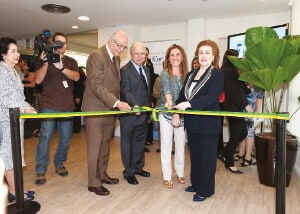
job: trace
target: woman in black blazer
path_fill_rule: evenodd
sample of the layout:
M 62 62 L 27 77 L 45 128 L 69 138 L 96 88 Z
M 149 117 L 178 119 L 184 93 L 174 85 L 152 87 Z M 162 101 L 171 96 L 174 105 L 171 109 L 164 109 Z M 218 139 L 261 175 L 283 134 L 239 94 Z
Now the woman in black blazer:
M 190 177 L 192 186 L 188 186 L 185 190 L 188 192 L 193 192 L 197 193 L 193 196 L 193 201 L 202 201 L 214 194 L 215 188 L 216 159 L 219 134 L 221 129 L 220 117 L 212 116 L 189 115 L 185 113 L 184 117 L 187 134 L 191 160 L 191 177 Z M 219 111 L 219 96 L 223 88 L 223 73 L 217 69 L 219 58 L 219 49 L 216 43 L 210 40 L 205 40 L 200 42 L 197 46 L 195 53 L 198 58 L 200 64 L 200 68 L 189 72 L 184 83 L 175 107 L 180 110 L 188 109 L 206 111 Z
M 249 112 L 253 111 L 247 99 L 246 95 L 252 91 L 246 87 L 245 82 L 239 81 L 239 75 L 238 71 L 228 59 L 227 56 L 238 56 L 238 51 L 230 49 L 225 52 L 223 59 L 223 62 L 221 68 L 224 74 L 224 88 L 225 94 L 224 111 L 241 112 L 245 110 Z M 227 146 L 225 147 L 223 159 L 226 169 L 233 173 L 242 174 L 243 172 L 237 169 L 234 165 L 234 153 L 239 143 L 245 139 L 247 135 L 247 131 L 246 127 L 245 118 L 239 117 L 227 117 L 229 126 L 229 133 L 230 137 Z

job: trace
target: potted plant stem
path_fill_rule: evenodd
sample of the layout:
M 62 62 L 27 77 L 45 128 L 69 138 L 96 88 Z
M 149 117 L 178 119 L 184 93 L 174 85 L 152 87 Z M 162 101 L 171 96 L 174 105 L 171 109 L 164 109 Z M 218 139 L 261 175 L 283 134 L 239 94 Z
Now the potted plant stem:
M 277 34 L 272 28 L 266 27 L 254 27 L 247 30 L 245 41 L 246 46 L 245 57 L 241 59 L 234 57 L 229 57 L 230 61 L 241 71 L 240 80 L 252 84 L 265 92 L 264 101 L 264 112 L 273 113 L 286 112 L 282 109 L 289 83 L 300 71 L 300 36 L 287 36 L 283 38 L 279 38 Z M 260 183 L 270 186 L 274 186 L 275 168 L 275 139 L 276 127 L 271 120 L 268 122 L 272 132 L 257 134 L 255 141 L 257 166 Z M 287 172 L 286 180 L 287 186 L 289 185 L 292 171 L 295 163 L 297 150 L 297 137 L 290 135 L 287 138 L 286 170 Z

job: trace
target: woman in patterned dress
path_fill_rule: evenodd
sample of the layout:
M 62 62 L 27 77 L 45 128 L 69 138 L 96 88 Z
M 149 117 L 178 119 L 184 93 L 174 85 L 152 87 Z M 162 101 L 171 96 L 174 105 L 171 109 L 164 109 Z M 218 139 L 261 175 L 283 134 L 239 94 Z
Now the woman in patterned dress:
M 9 197 L 9 202 L 13 201 L 15 198 L 14 172 L 13 167 L 13 161 L 11 143 L 11 133 L 10 129 L 9 108 L 20 108 L 20 113 L 35 113 L 35 109 L 28 104 L 25 100 L 22 83 L 14 67 L 18 63 L 20 55 L 18 51 L 16 41 L 10 38 L 0 38 L 0 104 L 0 156 L 4 162 L 5 172 L 5 177 L 8 185 Z M 23 145 L 21 142 L 22 154 L 22 164 L 24 167 L 25 164 L 23 156 Z M 30 191 L 30 198 L 27 194 L 27 199 L 33 198 L 32 191 Z M 22 133 L 23 127 L 23 123 L 20 123 L 20 129 Z M 22 140 L 22 134 L 21 135 Z

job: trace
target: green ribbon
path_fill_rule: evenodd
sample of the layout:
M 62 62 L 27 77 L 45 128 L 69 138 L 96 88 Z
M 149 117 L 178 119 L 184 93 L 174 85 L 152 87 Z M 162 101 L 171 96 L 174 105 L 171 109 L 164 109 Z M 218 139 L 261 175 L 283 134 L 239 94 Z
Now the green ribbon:
M 289 120 L 291 115 L 284 113 L 257 113 L 237 112 L 215 111 L 209 111 L 187 110 L 170 110 L 161 107 L 157 108 L 152 108 L 143 106 L 139 108 L 135 107 L 131 110 L 127 111 L 100 111 L 78 112 L 64 112 L 48 113 L 26 114 L 20 114 L 20 118 L 24 119 L 33 118 L 61 118 L 79 116 L 100 116 L 111 115 L 128 114 L 132 114 L 140 112 L 152 112 L 152 117 L 153 121 L 159 121 L 157 115 L 160 113 L 167 113 L 190 114 L 194 115 L 217 116 L 231 116 L 235 117 L 258 118 L 265 118 L 274 119 Z

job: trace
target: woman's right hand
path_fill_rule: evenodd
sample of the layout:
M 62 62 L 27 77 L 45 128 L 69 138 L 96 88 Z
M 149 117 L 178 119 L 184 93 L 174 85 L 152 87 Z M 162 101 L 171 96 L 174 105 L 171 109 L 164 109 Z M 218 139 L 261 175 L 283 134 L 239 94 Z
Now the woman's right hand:
M 172 109 L 173 105 L 172 98 L 171 94 L 165 94 L 166 102 L 165 104 L 165 108 L 170 109 L 168 110 Z
M 179 110 L 185 110 L 189 108 L 191 108 L 191 104 L 189 102 L 185 101 L 186 102 L 182 102 L 178 104 L 175 106 L 173 107 Z
M 248 104 L 245 108 L 245 110 L 249 113 L 253 112 L 253 110 L 251 106 L 249 105 Z
M 168 102 L 168 100 L 165 104 L 165 108 L 167 108 L 169 110 L 173 109 L 172 108 L 172 102 Z
M 24 112 L 26 114 L 33 114 L 37 113 L 36 109 L 31 106 L 27 107 L 25 107 Z

